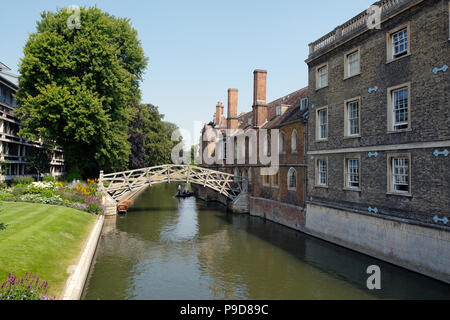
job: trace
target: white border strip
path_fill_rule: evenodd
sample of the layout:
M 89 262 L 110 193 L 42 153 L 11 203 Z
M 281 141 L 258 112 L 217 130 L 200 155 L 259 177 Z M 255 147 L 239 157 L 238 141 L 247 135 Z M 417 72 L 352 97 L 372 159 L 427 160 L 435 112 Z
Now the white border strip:
M 87 242 L 83 249 L 77 264 L 74 270 L 67 280 L 64 288 L 60 296 L 59 300 L 80 300 L 90 268 L 97 246 L 101 233 L 104 221 L 104 215 L 101 215 L 96 222 L 90 234 Z

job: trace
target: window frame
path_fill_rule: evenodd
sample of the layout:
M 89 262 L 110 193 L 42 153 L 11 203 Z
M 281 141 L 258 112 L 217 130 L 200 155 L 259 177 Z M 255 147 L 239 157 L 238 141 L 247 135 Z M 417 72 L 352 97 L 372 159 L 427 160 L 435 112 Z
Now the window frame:
M 411 197 L 412 195 L 412 179 L 411 174 L 412 168 L 411 170 L 412 165 L 411 160 L 411 153 L 389 153 L 387 156 L 387 194 L 391 195 Z M 408 159 L 408 192 L 396 191 L 394 187 L 394 183 L 393 179 L 394 179 L 393 169 L 394 169 L 392 164 L 394 159 Z
M 298 175 L 297 170 L 296 170 L 292 167 L 288 170 L 287 179 L 287 187 L 288 191 L 297 191 L 298 179 Z M 291 187 L 290 185 L 290 181 L 291 173 L 294 173 L 295 175 L 295 187 Z
M 264 187 L 270 187 L 271 180 L 271 176 L 269 175 L 262 175 L 262 183 Z
M 317 66 L 315 71 L 316 75 L 316 90 L 319 90 L 328 87 L 329 81 L 329 73 L 328 62 Z M 327 71 L 326 84 L 327 85 L 321 86 L 319 73 L 321 69 L 326 68 Z
M 351 78 L 352 78 L 361 74 L 361 58 L 360 47 L 358 47 L 346 52 L 344 55 L 344 80 Z M 356 53 L 357 53 L 358 57 L 358 72 L 352 75 L 349 74 L 350 70 L 349 61 L 349 56 Z
M 293 154 L 297 154 L 298 152 L 298 147 L 297 149 L 298 141 L 298 134 L 296 129 L 293 129 L 291 133 L 291 153 Z M 294 136 L 295 138 L 295 143 L 294 140 Z
M 282 131 L 279 132 L 278 150 L 280 155 L 282 155 L 286 154 L 286 134 Z
M 411 109 L 412 108 L 411 103 L 411 83 L 409 82 L 403 84 L 388 88 L 387 91 L 387 132 L 391 134 L 404 132 L 412 130 Z M 394 108 L 392 96 L 394 91 L 400 90 L 405 88 L 409 89 L 408 90 L 408 124 L 407 128 L 395 130 L 394 123 Z
M 328 188 L 329 182 L 329 178 L 328 180 L 329 174 L 328 157 L 317 157 L 315 160 L 315 187 L 320 188 Z M 319 176 L 320 170 L 319 165 L 319 161 L 324 161 L 326 165 L 326 184 L 321 184 L 319 183 L 320 179 L 320 174 Z
M 344 101 L 344 137 L 350 139 L 357 138 L 361 137 L 361 97 L 355 97 Z M 358 102 L 358 134 L 354 134 L 354 135 L 350 134 L 349 115 L 349 104 L 354 102 Z
M 328 123 L 329 125 L 328 116 L 328 106 L 323 106 L 325 107 L 317 108 L 316 111 L 316 138 L 316 142 L 319 142 L 328 141 L 328 136 L 329 130 Z M 322 138 L 321 135 L 321 129 L 320 118 L 319 114 L 323 111 L 326 111 L 326 134 L 325 138 Z
M 361 191 L 361 159 L 360 155 L 349 155 L 344 157 L 344 190 L 353 191 Z M 353 186 L 350 186 L 349 175 L 349 170 L 348 172 L 349 166 L 348 167 L 349 161 L 351 161 L 354 160 L 358 161 L 358 185 L 357 187 Z
M 403 58 L 411 55 L 411 33 L 410 22 L 401 25 L 393 29 L 392 29 L 386 33 L 386 47 L 387 59 L 386 63 L 389 63 Z M 400 56 L 396 57 L 394 57 L 393 36 L 403 30 L 404 29 L 406 29 L 407 39 L 407 43 L 406 41 L 407 48 L 406 53 Z
M 270 180 L 271 180 L 271 187 L 277 189 L 279 189 L 280 179 L 280 170 L 278 170 L 278 172 L 276 174 L 272 175 Z M 277 178 L 275 182 L 275 177 Z

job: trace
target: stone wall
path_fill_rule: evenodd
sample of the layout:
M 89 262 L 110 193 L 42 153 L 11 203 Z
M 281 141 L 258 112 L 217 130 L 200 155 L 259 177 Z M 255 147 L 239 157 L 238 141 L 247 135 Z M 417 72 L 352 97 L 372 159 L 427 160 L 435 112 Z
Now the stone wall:
M 260 217 L 274 222 L 288 227 L 294 229 L 302 231 L 304 230 L 306 215 L 304 208 L 277 201 L 262 198 L 250 197 L 250 215 Z
M 450 232 L 445 230 L 439 230 L 381 218 L 308 204 L 306 217 L 305 232 L 323 239 L 349 248 L 406 268 L 441 280 L 450 284 Z

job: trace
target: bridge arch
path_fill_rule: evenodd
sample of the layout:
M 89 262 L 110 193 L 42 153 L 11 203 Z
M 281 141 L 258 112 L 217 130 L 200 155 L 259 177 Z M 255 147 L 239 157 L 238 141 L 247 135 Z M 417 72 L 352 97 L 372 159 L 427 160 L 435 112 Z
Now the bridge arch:
M 159 166 L 106 174 L 101 170 L 99 180 L 99 186 L 102 195 L 118 202 L 125 200 L 137 192 L 152 185 L 164 183 L 181 182 L 197 184 L 214 190 L 234 201 L 242 191 L 241 183 L 235 181 L 234 175 L 223 172 L 190 165 L 164 165 Z

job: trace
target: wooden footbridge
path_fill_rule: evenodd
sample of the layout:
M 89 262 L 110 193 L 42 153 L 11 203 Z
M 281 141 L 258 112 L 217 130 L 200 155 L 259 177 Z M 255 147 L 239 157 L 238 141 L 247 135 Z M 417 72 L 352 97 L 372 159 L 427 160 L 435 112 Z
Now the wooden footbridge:
M 189 183 L 197 184 L 214 190 L 233 201 L 237 198 L 242 191 L 242 183 L 238 182 L 235 176 L 231 174 L 190 165 L 165 165 L 134 170 L 105 174 L 101 170 L 99 180 L 99 185 L 103 196 L 113 200 L 117 203 L 128 199 L 143 189 L 156 184 L 176 182 Z

